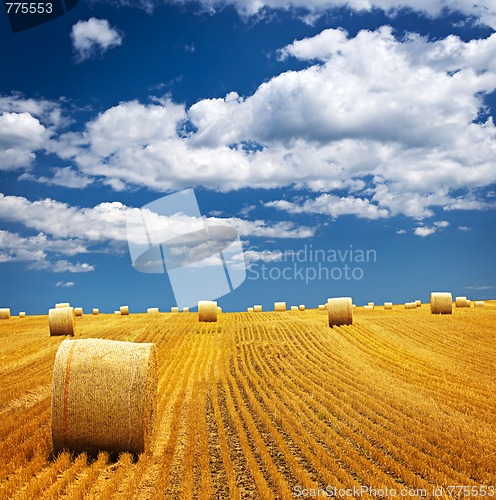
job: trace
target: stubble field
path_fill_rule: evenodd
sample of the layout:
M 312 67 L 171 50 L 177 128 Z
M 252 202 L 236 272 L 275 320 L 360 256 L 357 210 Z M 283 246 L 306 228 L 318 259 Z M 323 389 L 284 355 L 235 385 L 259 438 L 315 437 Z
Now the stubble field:
M 217 323 L 199 323 L 196 313 L 118 316 L 108 315 L 76 317 L 76 338 L 97 338 L 156 343 L 159 365 L 158 402 L 155 438 L 152 452 L 135 457 L 125 453 L 113 458 L 102 452 L 95 456 L 63 454 L 51 456 L 50 412 L 51 380 L 55 353 L 64 337 L 50 337 L 46 315 L 0 321 L 0 499 L 96 499 L 253 498 L 266 499 L 325 496 L 379 498 L 399 497 L 454 498 L 467 496 L 468 491 L 449 487 L 471 487 L 470 496 L 490 496 L 496 481 L 496 302 L 491 301 L 484 308 L 454 309 L 453 315 L 431 316 L 428 304 L 412 311 L 396 305 L 392 311 L 355 309 L 353 326 L 329 328 L 325 310 L 251 313 L 222 313 Z

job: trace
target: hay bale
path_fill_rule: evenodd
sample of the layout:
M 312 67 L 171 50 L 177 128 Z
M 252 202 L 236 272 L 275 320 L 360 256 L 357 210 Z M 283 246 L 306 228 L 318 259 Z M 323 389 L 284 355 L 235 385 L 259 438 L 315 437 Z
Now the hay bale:
M 253 307 L 253 311 L 256 312 L 262 312 L 263 308 L 262 309 L 262 305 L 254 305 Z
M 292 306 L 290 307 L 291 311 L 298 311 L 298 307 L 296 306 Z
M 416 303 L 414 302 L 408 302 L 406 303 L 405 304 L 405 309 L 416 309 L 417 307 Z
M 11 313 L 10 308 L 1 308 L 0 311 L 0 319 L 10 319 L 11 315 Z
M 48 315 L 50 335 L 51 336 L 67 335 L 74 336 L 74 329 L 75 325 L 74 320 L 74 308 L 70 307 L 65 307 L 63 308 L 58 308 L 50 309 Z
M 392 310 L 393 308 L 393 303 L 391 302 L 384 302 L 384 309 L 388 310 Z
M 485 306 L 485 302 L 483 301 L 475 301 L 474 303 L 474 307 L 483 307 Z
M 304 304 L 300 304 L 299 306 L 299 310 L 301 311 L 305 311 L 306 309 L 305 305 Z
M 159 308 L 148 308 L 147 310 L 147 314 L 159 314 Z
M 184 307 L 182 310 L 183 313 L 189 313 L 189 307 Z
M 372 307 L 372 309 L 375 305 L 375 303 L 373 302 L 368 302 L 368 304 L 367 305 Z
M 471 300 L 469 299 L 467 299 L 467 307 L 471 308 L 469 307 L 471 307 Z
M 83 316 L 83 309 L 81 307 L 77 307 L 75 308 L 74 309 L 74 315 L 77 316 Z
M 250 312 L 254 312 L 254 308 L 252 307 L 247 307 L 247 312 L 252 313 Z
M 457 308 L 461 308 L 468 307 L 467 301 L 467 297 L 463 296 L 457 296 L 455 299 L 455 304 Z
M 326 308 L 324 304 L 322 304 L 318 306 L 318 309 L 321 310 L 325 310 Z
M 25 318 L 26 316 L 26 312 L 19 312 L 19 318 Z
M 421 301 L 417 299 L 418 300 L 415 300 L 416 307 L 421 307 L 422 303 Z
M 198 301 L 198 318 L 200 322 L 216 322 L 217 320 L 218 310 L 217 301 Z
M 114 311 L 114 315 L 121 315 L 121 311 L 119 310 L 120 311 L 116 311 L 118 310 Z
M 179 308 L 177 307 L 171 307 L 171 313 L 179 313 Z
M 286 311 L 287 305 L 286 307 L 286 302 L 274 302 L 274 311 L 279 311 L 277 312 Z
M 430 305 L 432 314 L 452 314 L 452 294 L 448 292 L 432 292 L 430 296 Z
M 55 454 L 67 448 L 71 451 L 95 453 L 99 451 L 140 453 L 151 450 L 153 424 L 156 408 L 157 370 L 155 344 L 126 342 L 98 339 L 79 339 L 77 340 L 64 340 L 60 345 L 55 358 L 52 381 L 51 422 L 52 446 Z
M 326 306 L 328 315 L 329 327 L 344 325 L 353 325 L 352 299 L 349 297 L 341 297 L 339 298 L 328 298 Z
M 100 312 L 98 308 L 93 308 L 92 313 L 94 315 L 99 315 Z
M 57 303 L 56 305 L 55 303 L 55 308 L 61 308 L 70 307 L 70 303 Z
M 364 310 L 374 310 L 374 306 L 366 305 L 363 306 Z
M 120 306 L 120 314 L 123 315 L 129 315 L 129 307 L 127 306 Z

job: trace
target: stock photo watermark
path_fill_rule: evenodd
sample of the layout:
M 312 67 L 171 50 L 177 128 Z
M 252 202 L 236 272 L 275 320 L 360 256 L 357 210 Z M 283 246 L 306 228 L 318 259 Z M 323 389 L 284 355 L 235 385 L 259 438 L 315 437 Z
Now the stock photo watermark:
M 306 244 L 303 248 L 297 251 L 291 250 L 259 251 L 258 247 L 250 247 L 245 253 L 249 263 L 247 271 L 247 279 L 251 280 L 274 281 L 301 281 L 307 284 L 314 281 L 328 280 L 337 281 L 361 281 L 365 276 L 365 265 L 377 263 L 377 251 L 373 249 L 356 249 L 350 244 L 346 249 L 328 249 L 316 248 L 311 244 Z

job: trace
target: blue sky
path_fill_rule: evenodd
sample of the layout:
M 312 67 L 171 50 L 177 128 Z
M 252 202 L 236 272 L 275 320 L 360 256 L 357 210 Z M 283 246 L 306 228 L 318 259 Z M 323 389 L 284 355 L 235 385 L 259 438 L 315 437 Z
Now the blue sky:
M 126 303 L 135 311 L 176 305 L 168 275 L 139 273 L 132 266 L 126 235 L 126 220 L 133 211 L 168 194 L 194 187 L 201 212 L 213 221 L 237 228 L 248 266 L 246 282 L 218 300 L 225 310 L 243 310 L 257 302 L 270 309 L 275 299 L 314 307 L 332 296 L 352 296 L 355 303 L 420 300 L 427 301 L 431 290 L 446 290 L 475 299 L 494 298 L 496 291 L 494 258 L 496 209 L 496 9 L 491 0 L 477 3 L 455 0 L 451 11 L 443 10 L 444 1 L 384 0 L 318 0 L 311 3 L 298 0 L 157 1 L 127 2 L 82 1 L 64 16 L 29 30 L 12 34 L 5 12 L 1 12 L 0 137 L 0 306 L 40 315 L 60 301 L 109 312 Z M 319 262 L 310 262 L 310 252 L 319 250 Z M 369 251 L 369 261 L 359 259 L 360 251 Z

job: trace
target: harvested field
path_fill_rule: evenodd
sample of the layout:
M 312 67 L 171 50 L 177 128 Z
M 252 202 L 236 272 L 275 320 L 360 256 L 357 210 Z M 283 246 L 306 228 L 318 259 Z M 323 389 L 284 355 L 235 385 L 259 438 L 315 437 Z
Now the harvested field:
M 79 317 L 76 338 L 95 338 L 156 343 L 158 362 L 158 416 L 152 452 L 135 457 L 124 452 L 112 460 L 107 453 L 51 456 L 50 405 L 52 370 L 56 351 L 64 337 L 50 337 L 47 316 L 14 317 L 0 324 L 0 499 L 117 499 L 234 498 L 285 499 L 300 495 L 304 488 L 387 488 L 410 497 L 432 497 L 433 488 L 444 486 L 444 498 L 464 497 L 455 493 L 448 495 L 448 486 L 459 485 L 482 488 L 496 483 L 496 301 L 485 301 L 485 307 L 455 309 L 452 315 L 432 315 L 428 307 L 418 309 L 414 315 L 400 304 L 387 311 L 379 305 L 372 311 L 355 308 L 353 326 L 329 327 L 327 310 L 307 309 L 304 315 L 289 312 L 223 313 L 216 323 L 199 323 L 197 314 L 131 314 L 128 318 L 106 314 Z M 359 498 L 387 498 L 365 489 Z

